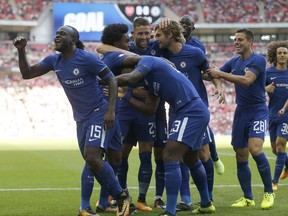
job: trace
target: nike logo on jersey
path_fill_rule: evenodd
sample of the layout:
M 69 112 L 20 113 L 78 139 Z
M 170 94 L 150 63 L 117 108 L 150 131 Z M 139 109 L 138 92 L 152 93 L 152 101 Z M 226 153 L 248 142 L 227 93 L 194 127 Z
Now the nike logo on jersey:
M 273 80 L 277 78 L 278 77 L 272 77 L 269 79 Z
M 89 142 L 91 142 L 96 140 L 98 139 L 93 138 L 95 139 L 89 138 Z
M 60 70 L 55 70 L 55 73 L 62 71 Z

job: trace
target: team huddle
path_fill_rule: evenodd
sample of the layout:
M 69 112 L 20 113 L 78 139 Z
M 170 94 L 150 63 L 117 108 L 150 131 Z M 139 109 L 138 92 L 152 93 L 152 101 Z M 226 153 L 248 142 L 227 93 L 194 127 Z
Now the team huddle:
M 101 43 L 97 48 L 98 54 L 87 52 L 77 30 L 71 26 L 63 26 L 59 28 L 54 39 L 55 49 L 58 53 L 47 56 L 39 63 L 31 66 L 28 62 L 25 53 L 26 39 L 22 37 L 15 38 L 14 44 L 18 51 L 20 69 L 23 79 L 31 79 L 45 74 L 51 71 L 55 72 L 71 104 L 77 127 L 77 136 L 79 148 L 85 162 L 81 177 L 81 203 L 78 216 L 95 216 L 102 212 L 113 211 L 118 216 L 127 216 L 139 211 L 151 211 L 155 208 L 164 209 L 160 216 L 174 216 L 179 211 L 190 211 L 194 214 L 214 213 L 216 209 L 213 203 L 213 198 L 214 171 L 221 175 L 225 173 L 225 167 L 218 155 L 213 132 L 209 125 L 210 116 L 209 109 L 208 94 L 203 80 L 211 81 L 215 87 L 213 94 L 217 95 L 219 104 L 225 103 L 224 85 L 222 79 L 235 84 L 237 106 L 234 114 L 231 143 L 235 152 L 237 167 L 237 176 L 244 195 L 230 206 L 237 208 L 255 206 L 251 182 L 252 176 L 248 160 L 250 153 L 255 161 L 264 186 L 264 193 L 260 208 L 269 209 L 273 206 L 279 179 L 288 178 L 288 160 L 286 152 L 286 145 L 288 137 L 288 48 L 288 41 L 277 41 L 270 43 L 267 49 L 267 60 L 272 66 L 266 69 L 266 58 L 252 51 L 254 35 L 249 29 L 236 29 L 234 40 L 237 56 L 230 59 L 220 68 L 211 65 L 206 57 L 205 46 L 193 36 L 194 22 L 190 16 L 184 15 L 178 22 L 163 18 L 151 31 L 150 22 L 144 18 L 135 18 L 131 34 L 134 39 L 131 43 L 126 24 L 111 24 L 105 27 L 102 34 Z M 140 164 L 138 175 L 138 183 L 139 191 L 136 205 L 132 202 L 127 181 L 129 155 L 132 148 L 138 144 Z M 267 127 L 269 129 L 272 151 L 277 156 L 273 179 L 269 163 L 263 151 L 263 145 Z M 152 151 L 155 159 L 155 180 L 156 186 L 153 208 L 147 204 L 146 198 L 153 172 L 152 167 Z M 92 209 L 90 201 L 94 185 L 95 178 L 101 186 L 99 200 L 96 204 L 96 212 Z M 190 175 L 200 195 L 199 205 L 193 209 L 190 193 Z M 266 104 L 266 92 L 269 96 L 269 105 Z M 165 107 L 166 102 L 170 106 L 168 111 Z M 165 189 L 166 199 L 162 199 Z M 180 191 L 180 200 L 177 199 Z

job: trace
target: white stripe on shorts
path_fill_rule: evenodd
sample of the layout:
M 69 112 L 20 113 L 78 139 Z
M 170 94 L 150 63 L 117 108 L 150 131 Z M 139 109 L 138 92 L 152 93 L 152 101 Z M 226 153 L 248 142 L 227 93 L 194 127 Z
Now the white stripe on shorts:
M 188 117 L 185 117 L 183 120 L 183 121 L 180 128 L 179 134 L 177 140 L 181 142 L 182 142 L 184 132 L 188 121 Z

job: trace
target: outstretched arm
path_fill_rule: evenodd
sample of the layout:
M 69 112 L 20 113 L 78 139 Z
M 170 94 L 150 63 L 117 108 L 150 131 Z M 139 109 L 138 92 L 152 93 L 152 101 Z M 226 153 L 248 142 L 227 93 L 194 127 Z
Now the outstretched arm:
M 32 66 L 31 67 L 27 60 L 25 48 L 27 44 L 27 39 L 23 37 L 19 36 L 15 38 L 13 42 L 14 46 L 17 48 L 19 61 L 19 68 L 22 75 L 23 79 L 29 79 L 40 76 L 49 72 L 44 70 L 40 67 L 40 64 L 36 64 Z
M 230 82 L 241 85 L 246 86 L 250 86 L 256 80 L 257 76 L 252 72 L 248 70 L 245 74 L 244 76 L 240 75 L 236 75 L 229 73 L 224 72 L 222 71 L 218 68 L 214 67 L 215 68 L 210 68 L 205 71 L 212 77 L 215 78 L 222 78 Z
M 121 86 L 127 86 L 138 83 L 144 76 L 143 75 L 143 74 L 136 70 L 131 71 L 133 72 L 122 74 L 116 77 L 118 82 L 118 85 Z

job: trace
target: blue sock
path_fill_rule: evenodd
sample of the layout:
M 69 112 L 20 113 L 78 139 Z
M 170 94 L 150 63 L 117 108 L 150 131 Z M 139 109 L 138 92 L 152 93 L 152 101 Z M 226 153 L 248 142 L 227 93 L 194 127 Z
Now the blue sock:
M 285 167 L 288 171 L 288 155 L 286 153 L 286 158 Z
M 273 181 L 277 183 L 278 183 L 280 176 L 286 161 L 287 156 L 286 152 L 277 152 L 276 154 L 277 156 L 275 166 L 275 171 Z
M 164 173 L 165 173 L 163 160 L 155 160 L 156 165 L 155 178 L 156 188 L 155 192 L 155 196 L 159 196 L 162 197 L 165 185 L 164 178 Z
M 101 186 L 99 201 L 99 206 L 100 204 L 103 208 L 107 208 L 109 203 L 109 189 L 104 186 Z
M 152 171 L 151 154 L 153 153 L 149 152 L 141 152 L 143 153 L 139 153 L 140 163 L 139 171 L 138 174 L 139 190 L 139 194 L 138 198 L 145 201 L 146 199 L 146 195 L 149 188 L 150 183 L 152 175 Z
M 273 192 L 272 185 L 272 178 L 271 174 L 270 165 L 264 153 L 262 152 L 260 155 L 253 157 L 257 165 L 258 170 L 260 174 L 262 181 L 264 185 L 264 192 Z
M 180 167 L 178 162 L 164 162 L 165 172 L 165 178 L 166 196 L 167 194 L 166 203 L 166 211 L 174 215 L 176 215 L 176 207 L 179 189 L 180 189 L 180 183 L 181 185 L 182 177 Z
M 182 177 L 181 185 L 180 187 L 180 191 L 181 201 L 187 204 L 189 204 L 193 201 L 191 201 L 190 191 L 190 187 L 189 183 L 190 177 L 189 168 L 185 163 L 181 162 L 180 161 L 180 166 Z
M 127 158 L 122 158 L 122 162 L 119 168 L 118 169 L 117 173 L 117 177 L 121 186 L 123 189 L 127 189 L 127 175 L 129 166 L 128 163 L 128 158 L 126 157 Z
M 93 190 L 94 184 L 94 175 L 88 168 L 86 162 L 82 171 L 81 180 L 81 208 L 84 209 L 90 206 L 90 198 Z
M 208 189 L 209 195 L 210 200 L 213 200 L 213 194 L 214 178 L 214 168 L 213 163 L 211 158 L 209 158 L 206 162 L 202 162 L 206 172 L 207 178 Z
M 252 200 L 253 198 L 252 192 L 251 179 L 251 172 L 248 161 L 240 162 L 237 161 L 237 174 L 239 182 L 243 192 L 244 192 L 244 197 Z
M 117 179 L 113 170 L 109 164 L 108 162 L 104 161 L 104 164 L 102 170 L 98 172 L 96 176 L 95 176 L 97 180 L 102 187 L 106 187 L 111 195 L 112 195 L 114 199 L 116 199 L 118 195 L 122 193 L 123 190 L 122 189 Z
M 100 205 L 105 208 L 108 207 L 109 202 L 108 198 L 109 200 L 109 189 L 104 186 L 101 186 L 101 188 L 99 202 Z M 120 165 L 116 165 L 110 164 L 110 165 L 114 172 L 114 174 L 116 174 L 118 170 L 119 166 Z
M 205 206 L 209 205 L 210 201 L 208 190 L 207 179 L 207 177 L 205 169 L 201 161 L 199 159 L 195 164 L 189 167 L 191 175 L 200 195 L 200 200 L 201 198 L 200 204 L 201 206 Z

